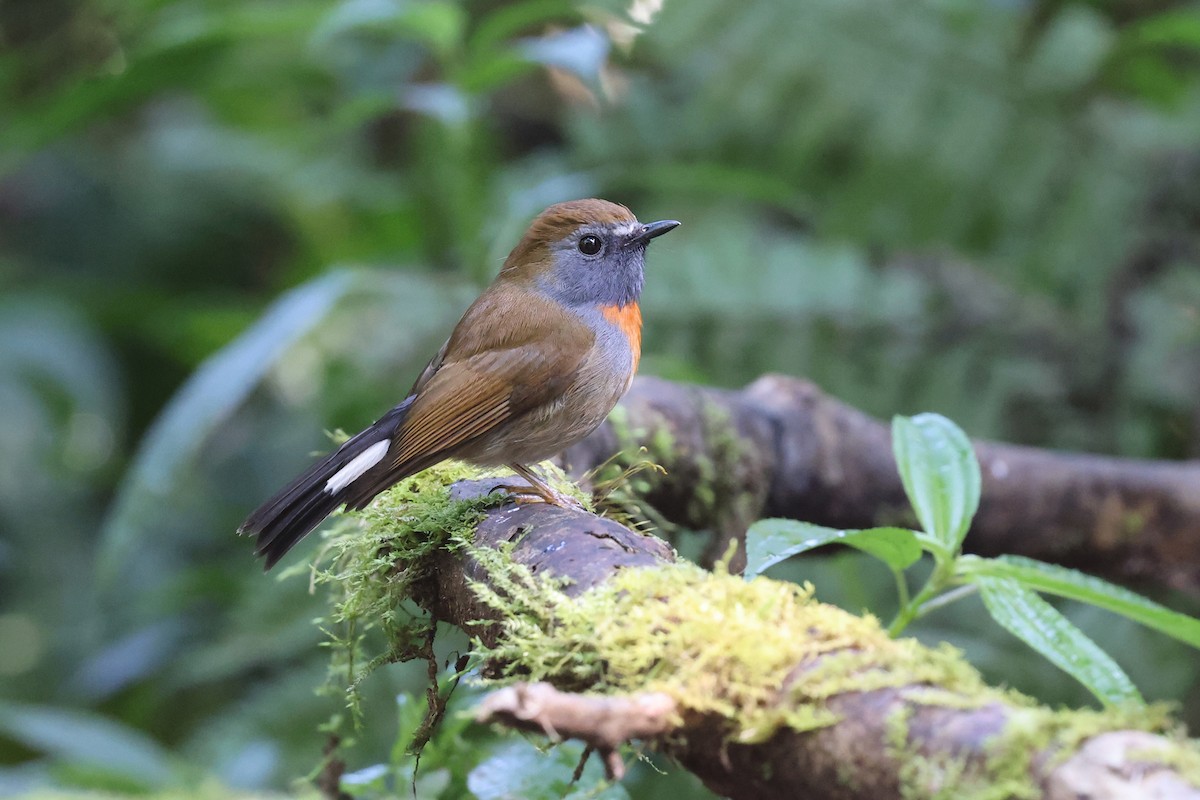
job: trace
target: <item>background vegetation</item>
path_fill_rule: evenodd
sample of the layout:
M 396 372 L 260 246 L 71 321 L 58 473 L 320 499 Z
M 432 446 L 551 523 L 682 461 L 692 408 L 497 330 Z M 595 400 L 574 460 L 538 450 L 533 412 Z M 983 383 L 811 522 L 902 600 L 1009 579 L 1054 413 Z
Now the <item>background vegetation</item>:
M 595 195 L 628 203 L 642 218 L 677 217 L 686 227 L 653 247 L 647 286 L 644 373 L 736 387 L 769 370 L 809 376 L 828 391 L 878 416 L 936 410 L 979 437 L 1159 459 L 1200 457 L 1200 7 L 1166 0 L 931 0 L 886 4 L 856 0 L 606 2 L 439 0 L 13 0 L 0 5 L 0 742 L 0 793 L 56 784 L 132 791 L 282 788 L 317 765 L 325 737 L 316 729 L 342 702 L 316 693 L 327 668 L 314 620 L 325 608 L 303 578 L 265 578 L 234 530 L 244 514 L 325 444 L 322 428 L 356 429 L 395 402 L 536 211 L 556 200 Z M 1119 659 L 1148 699 L 1175 699 L 1194 731 L 1200 724 L 1200 662 L 1161 635 L 1065 604 L 1066 613 Z M 914 626 L 916 636 L 954 641 L 989 675 L 1053 703 L 1089 703 L 1086 692 L 981 618 L 977 600 Z M 524 791 L 502 784 L 545 769 L 525 742 L 494 738 L 457 723 L 423 766 L 422 796 L 455 796 L 467 785 L 482 798 Z M 425 672 L 420 665 L 380 671 L 366 688 L 367 725 L 346 757 L 354 770 L 385 760 L 395 737 L 410 731 Z M 886 613 L 888 572 L 846 553 L 786 566 L 816 583 L 818 598 Z M 690 780 L 668 765 L 666 776 L 641 768 L 626 786 L 632 796 L 694 796 Z M 1194 613 L 1195 602 L 1157 589 L 1158 600 Z M 570 754 L 551 755 L 570 775 Z

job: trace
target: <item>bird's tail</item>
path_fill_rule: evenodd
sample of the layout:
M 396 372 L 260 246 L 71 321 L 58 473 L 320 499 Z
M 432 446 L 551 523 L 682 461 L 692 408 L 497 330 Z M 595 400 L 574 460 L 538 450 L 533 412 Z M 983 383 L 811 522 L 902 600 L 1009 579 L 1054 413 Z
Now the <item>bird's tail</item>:
M 361 493 L 355 483 L 360 477 L 384 460 L 396 430 L 403 421 L 412 402 L 411 396 L 373 424 L 344 443 L 334 452 L 319 461 L 253 512 L 238 529 L 239 534 L 256 534 L 255 553 L 265 557 L 265 568 L 270 569 L 296 544 L 338 507 L 352 497 L 362 501 Z M 370 500 L 371 494 L 360 505 Z

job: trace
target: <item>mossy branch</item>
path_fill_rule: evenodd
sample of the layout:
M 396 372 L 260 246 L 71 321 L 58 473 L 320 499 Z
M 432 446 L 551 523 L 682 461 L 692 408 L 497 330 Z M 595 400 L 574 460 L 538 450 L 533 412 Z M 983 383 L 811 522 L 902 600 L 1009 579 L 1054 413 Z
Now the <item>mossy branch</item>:
M 909 510 L 891 453 L 889 426 L 825 394 L 808 381 L 767 375 L 739 392 L 639 378 L 605 425 L 563 455 L 570 472 L 576 475 L 610 462 L 615 470 L 645 458 L 665 468 L 663 473 L 644 472 L 635 482 L 643 499 L 664 519 L 690 528 L 713 531 L 708 563 L 718 560 L 732 541 L 742 541 L 748 524 L 763 517 L 788 517 L 836 528 L 862 528 L 908 521 Z M 983 501 L 966 542 L 967 549 L 984 555 L 1015 554 L 1071 566 L 1118 581 L 1151 581 L 1200 595 L 1200 462 L 1157 462 L 1067 453 L 981 441 L 974 442 L 983 471 Z M 624 452 L 623 460 L 612 461 L 613 452 Z
M 380 568 L 405 579 L 355 582 L 353 608 L 380 609 L 413 599 L 436 617 L 473 633 L 487 680 L 518 688 L 490 702 L 490 715 L 528 729 L 581 738 L 601 751 L 611 771 L 617 772 L 616 742 L 632 735 L 671 755 L 718 793 L 736 798 L 1055 798 L 1146 795 L 1200 800 L 1200 747 L 1182 737 L 1161 709 L 1074 711 L 1047 709 L 1018 694 L 988 687 L 956 650 L 889 638 L 873 617 L 858 617 L 816 601 L 808 588 L 761 578 L 751 581 L 677 562 L 664 542 L 591 514 L 537 504 L 515 506 L 486 498 L 496 479 L 463 481 L 461 468 L 430 470 L 377 500 L 357 531 L 344 531 L 331 545 L 339 555 L 332 575 L 352 576 Z

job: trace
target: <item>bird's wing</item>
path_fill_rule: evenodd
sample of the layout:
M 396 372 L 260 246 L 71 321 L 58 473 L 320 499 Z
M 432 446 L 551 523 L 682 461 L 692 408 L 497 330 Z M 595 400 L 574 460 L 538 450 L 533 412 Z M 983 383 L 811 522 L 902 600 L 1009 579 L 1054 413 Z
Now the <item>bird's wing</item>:
M 445 358 L 451 340 L 447 340 L 427 364 L 414 383 L 408 394 L 411 396 L 418 394 L 424 387 L 441 366 Z
M 440 354 L 417 382 L 417 392 L 403 422 L 394 435 L 385 460 L 358 484 L 364 500 L 403 475 L 413 473 L 451 455 L 467 443 L 528 412 L 558 399 L 574 379 L 594 343 L 594 334 L 581 320 L 555 303 L 525 292 L 507 296 L 494 292 L 470 309 Z
M 401 469 L 407 464 L 422 461 L 428 456 L 449 451 L 532 409 L 553 401 L 562 393 L 577 370 L 583 354 L 556 352 L 549 362 L 539 346 L 526 345 L 501 351 L 482 353 L 464 361 L 444 364 L 428 382 L 416 400 L 405 424 L 397 433 L 391 452 L 393 467 Z

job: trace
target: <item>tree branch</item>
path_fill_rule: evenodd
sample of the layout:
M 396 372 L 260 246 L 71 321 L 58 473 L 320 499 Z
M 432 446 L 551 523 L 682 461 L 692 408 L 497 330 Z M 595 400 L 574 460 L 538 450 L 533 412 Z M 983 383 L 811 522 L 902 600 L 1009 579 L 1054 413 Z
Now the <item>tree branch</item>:
M 542 734 L 555 741 L 572 738 L 582 740 L 602 757 L 608 777 L 620 780 L 626 770 L 617 748 L 635 739 L 656 739 L 676 729 L 677 705 L 669 695 L 648 692 L 626 697 L 584 695 L 561 692 L 548 683 L 522 683 L 493 692 L 476 708 L 476 721 L 482 723 L 495 722 L 512 728 Z
M 734 798 L 789 798 L 808 795 L 840 800 L 956 796 L 1067 798 L 1138 796 L 1200 800 L 1200 748 L 1176 734 L 1162 710 L 1061 711 L 1039 707 L 1025 697 L 989 688 L 957 652 L 888 638 L 877 623 L 813 601 L 800 587 L 762 578 L 749 581 L 675 562 L 664 542 L 592 515 L 536 503 L 490 507 L 476 526 L 473 547 L 435 548 L 411 587 L 413 597 L 433 615 L 475 633 L 492 654 L 485 674 L 527 678 L 484 701 L 478 716 L 555 736 L 577 736 L 601 752 L 612 775 L 620 774 L 617 744 L 637 737 L 671 755 L 718 793 Z M 380 526 L 413 524 L 402 508 L 381 507 L 371 516 L 369 538 L 388 547 Z M 460 481 L 449 494 L 457 500 L 487 494 L 497 481 Z
M 648 458 L 666 469 L 665 476 L 639 475 L 646 501 L 672 523 L 715 532 L 707 551 L 710 561 L 724 553 L 730 541 L 743 539 L 747 525 L 761 517 L 784 516 L 844 529 L 913 522 L 891 454 L 889 426 L 826 395 L 808 381 L 769 375 L 738 392 L 639 378 L 608 423 L 563 456 L 575 475 L 597 466 L 621 451 L 620 466 Z M 1159 462 L 1067 453 L 976 440 L 983 473 L 983 501 L 965 546 L 983 555 L 1013 553 L 1077 567 L 1120 581 L 1150 580 L 1200 595 L 1200 462 Z

